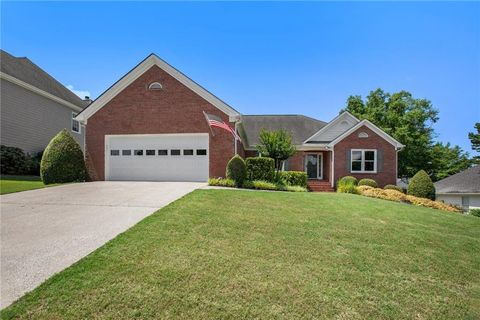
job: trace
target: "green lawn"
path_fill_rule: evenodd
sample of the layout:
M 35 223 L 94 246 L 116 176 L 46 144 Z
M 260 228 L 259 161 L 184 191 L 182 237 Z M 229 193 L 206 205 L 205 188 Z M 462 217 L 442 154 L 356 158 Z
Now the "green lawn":
M 154 214 L 69 268 L 56 275 L 2 312 L 2 318 L 58 319 L 131 318 L 233 319 L 480 319 L 480 218 L 449 213 L 349 194 L 259 192 L 227 190 L 197 190 Z
M 23 176 L 5 175 L 0 176 L 0 194 L 5 194 L 23 191 L 37 189 L 47 187 L 41 180 L 39 176 Z M 52 186 L 54 185 L 47 185 Z

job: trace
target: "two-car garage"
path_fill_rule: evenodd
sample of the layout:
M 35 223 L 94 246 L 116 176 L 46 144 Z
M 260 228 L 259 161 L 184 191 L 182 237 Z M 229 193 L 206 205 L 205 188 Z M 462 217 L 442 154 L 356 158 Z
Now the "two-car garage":
M 209 135 L 205 133 L 198 133 L 194 134 L 157 134 L 105 135 L 105 180 L 169 181 L 207 181 L 209 176 Z

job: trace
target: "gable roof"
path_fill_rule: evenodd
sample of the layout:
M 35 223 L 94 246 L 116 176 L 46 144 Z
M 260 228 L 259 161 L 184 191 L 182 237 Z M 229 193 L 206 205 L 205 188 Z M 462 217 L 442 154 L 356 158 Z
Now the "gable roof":
M 247 141 L 249 148 L 259 144 L 259 134 L 261 129 L 272 130 L 277 130 L 284 129 L 292 135 L 292 142 L 296 145 L 301 145 L 305 139 L 325 126 L 328 123 L 302 115 L 242 115 L 241 125 L 243 129 L 243 134 Z
M 306 139 L 305 139 L 304 143 L 321 143 L 330 142 L 336 138 L 341 134 L 355 125 L 361 121 L 347 111 L 340 114 L 332 120 L 325 126 Z M 345 125 L 341 124 L 345 123 Z
M 42 69 L 26 57 L 14 57 L 5 51 L 0 49 L 0 70 L 4 79 L 8 80 L 38 93 L 45 92 L 49 98 L 56 97 L 57 102 L 66 102 L 64 104 L 70 107 L 75 106 L 74 110 L 81 111 L 88 103 L 80 98 Z M 32 89 L 32 87 L 38 90 Z
M 480 165 L 477 165 L 451 176 L 450 176 L 435 183 L 436 193 L 439 194 L 450 194 L 463 193 L 470 194 L 475 193 L 480 194 Z
M 103 93 L 76 117 L 78 121 L 85 122 L 95 113 L 108 103 L 112 99 L 149 69 L 155 65 L 164 71 L 214 106 L 229 116 L 231 122 L 239 119 L 240 113 L 197 83 L 156 55 L 152 53 L 126 74 Z
M 400 150 L 405 147 L 404 145 L 389 135 L 384 131 L 378 127 L 368 120 L 364 119 L 348 130 L 336 138 L 328 144 L 329 147 L 333 147 L 336 144 L 344 139 L 352 133 L 363 126 L 366 126 L 378 135 L 394 146 L 396 149 Z

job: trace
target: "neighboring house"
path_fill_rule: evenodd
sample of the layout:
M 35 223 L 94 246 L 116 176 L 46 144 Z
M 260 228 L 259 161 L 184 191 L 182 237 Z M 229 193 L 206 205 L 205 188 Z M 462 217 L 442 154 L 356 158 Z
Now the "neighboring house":
M 65 128 L 69 130 L 74 138 L 84 148 L 84 130 L 78 121 L 74 120 L 75 116 L 84 109 L 88 103 L 77 96 L 27 58 L 17 58 L 0 49 L 0 76 L 1 80 L 0 117 L 0 144 L 8 146 L 21 148 L 25 152 L 32 154 L 42 151 L 53 137 L 60 131 Z
M 144 60 L 107 90 L 76 118 L 86 125 L 86 158 L 91 178 L 95 180 L 182 180 L 205 181 L 210 177 L 223 177 L 228 162 L 237 150 L 241 156 L 256 156 L 255 146 L 258 142 L 258 135 L 262 128 L 273 130 L 285 129 L 291 133 L 297 149 L 296 154 L 286 162 L 285 169 L 306 171 L 313 187 L 319 190 L 331 190 L 336 180 L 344 175 L 353 175 L 359 178 L 373 178 L 382 186 L 396 183 L 397 173 L 397 152 L 404 146 L 368 121 L 361 121 L 346 111 L 328 123 L 299 115 L 243 115 L 152 53 Z M 229 132 L 208 125 L 204 112 L 220 117 L 224 122 L 237 129 L 243 141 L 235 147 L 232 136 Z
M 478 165 L 451 176 L 450 176 L 435 183 L 436 193 L 436 199 L 461 207 L 467 210 L 474 208 L 480 208 L 480 167 Z

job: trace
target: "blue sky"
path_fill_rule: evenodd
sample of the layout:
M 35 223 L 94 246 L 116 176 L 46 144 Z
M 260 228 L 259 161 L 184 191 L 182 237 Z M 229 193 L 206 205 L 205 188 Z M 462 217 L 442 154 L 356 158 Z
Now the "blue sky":
M 480 118 L 480 3 L 411 3 L 357 3 L 285 3 L 229 3 L 217 2 L 203 3 L 65 2 L 31 3 L 1 2 L 1 47 L 15 56 L 27 56 L 61 82 L 81 91 L 87 91 L 95 98 L 150 53 L 154 52 L 244 114 L 299 113 L 325 120 L 331 120 L 345 104 L 347 97 L 352 94 L 365 96 L 378 87 L 390 92 L 405 90 L 412 92 L 415 97 L 429 99 L 440 112 L 440 120 L 435 126 L 440 141 L 456 144 L 471 152 L 467 133 Z

